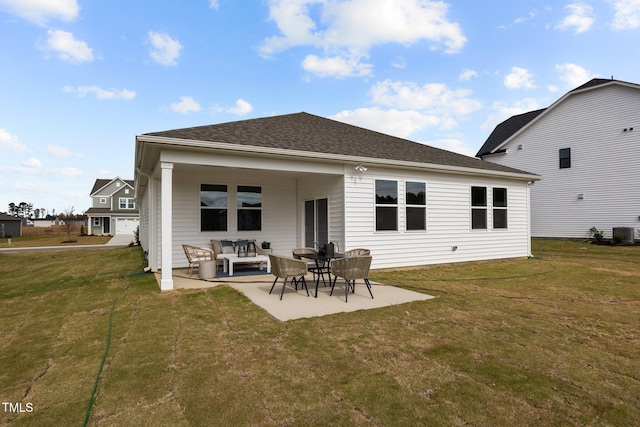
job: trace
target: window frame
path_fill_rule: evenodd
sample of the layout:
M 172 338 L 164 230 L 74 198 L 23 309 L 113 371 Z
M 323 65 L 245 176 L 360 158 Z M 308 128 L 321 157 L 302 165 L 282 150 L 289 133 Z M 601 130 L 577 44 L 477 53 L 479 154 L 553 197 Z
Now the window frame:
M 238 184 L 236 187 L 236 206 L 237 210 L 236 214 L 237 224 L 236 224 L 238 232 L 251 231 L 251 232 L 258 231 L 262 231 L 263 225 L 262 216 L 263 210 L 263 186 Z M 259 194 L 259 206 L 241 206 L 242 202 L 240 196 L 241 193 L 254 194 Z M 248 222 L 240 217 L 253 212 L 258 212 L 257 221 L 258 223 L 257 228 L 244 228 L 246 223 Z M 257 189 L 260 190 L 256 192 L 246 191 L 241 191 L 241 189 Z M 253 218 L 250 222 L 256 221 Z
M 229 232 L 229 186 L 226 184 L 213 184 L 201 183 L 199 189 L 200 215 L 200 232 Z M 226 194 L 223 204 L 219 205 L 203 205 L 203 191 L 218 192 Z M 207 218 L 203 215 L 207 211 L 218 211 L 218 221 L 222 221 L 220 223 L 216 224 L 215 218 Z M 205 220 L 207 220 L 207 227 L 205 227 Z M 205 187 L 210 187 L 206 191 Z M 219 187 L 219 189 L 215 189 L 215 187 Z M 223 187 L 225 191 L 221 191 Z M 217 226 L 222 226 L 219 228 L 215 227 Z
M 571 148 L 562 148 L 564 149 L 559 149 L 559 169 L 567 169 L 571 168 Z
M 405 197 L 405 230 L 409 232 L 423 232 L 427 230 L 427 202 L 426 198 L 427 186 L 425 181 L 414 181 L 406 180 L 404 189 Z M 422 186 L 423 194 L 423 199 L 419 200 L 419 193 L 417 194 L 418 198 L 418 203 L 411 203 L 409 199 L 409 188 L 410 184 L 417 184 Z M 421 228 L 410 227 L 410 217 L 409 212 L 410 210 L 422 212 L 421 219 L 422 221 Z
M 120 210 L 128 210 L 135 209 L 135 198 L 121 197 L 120 196 L 118 204 Z M 124 202 L 124 208 L 123 205 L 123 200 Z
M 399 232 L 399 220 L 398 218 L 399 202 L 398 180 L 382 179 L 374 179 L 374 196 L 375 226 L 375 232 Z M 386 202 L 381 200 L 382 195 L 379 195 L 379 189 L 378 184 L 386 183 L 389 184 L 393 183 L 395 186 L 395 202 L 393 202 L 394 198 L 392 197 L 390 201 Z M 395 212 L 394 224 L 390 224 L 394 227 L 389 229 L 389 226 L 381 227 L 383 224 L 379 221 L 392 219 L 390 215 L 388 218 L 385 214 L 383 219 L 382 212 L 391 212 L 391 211 Z M 381 187 L 380 190 L 384 190 Z
M 494 230 L 508 230 L 509 223 L 508 218 L 508 191 L 507 187 L 492 187 L 492 224 Z M 497 198 L 496 195 L 496 190 L 504 190 L 504 206 L 497 206 L 496 203 Z M 498 217 L 497 212 L 500 212 L 500 215 L 504 215 L 504 226 L 496 226 L 496 220 Z
M 488 201 L 487 186 L 473 186 L 473 184 L 470 188 L 470 214 L 471 212 L 470 221 L 470 226 L 472 230 L 488 230 Z M 478 200 L 474 200 L 474 189 L 481 189 L 484 191 L 484 195 L 482 204 L 478 204 Z M 474 213 L 480 213 L 484 211 L 483 226 L 476 226 L 481 224 L 475 224 L 476 218 Z

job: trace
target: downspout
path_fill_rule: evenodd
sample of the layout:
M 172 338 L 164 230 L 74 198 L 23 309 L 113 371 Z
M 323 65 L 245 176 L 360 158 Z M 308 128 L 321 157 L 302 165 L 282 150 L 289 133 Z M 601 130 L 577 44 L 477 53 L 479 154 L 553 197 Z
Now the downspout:
M 152 240 L 153 240 L 151 230 L 151 216 L 149 213 L 149 217 L 147 220 L 147 228 L 148 248 L 146 248 L 147 258 L 148 265 L 144 269 L 145 273 L 153 270 L 155 266 L 155 251 L 151 252 L 151 248 L 153 243 Z M 149 202 L 148 211 L 151 212 L 151 195 L 150 191 L 151 189 L 151 176 L 145 173 L 138 167 L 136 167 L 136 173 L 143 176 L 147 178 L 147 190 L 149 198 Z M 141 206 L 141 201 L 139 193 L 137 188 L 134 189 L 136 196 L 138 206 Z
M 531 241 L 532 237 L 532 219 L 531 204 L 530 191 L 531 187 L 535 184 L 535 181 L 529 181 L 526 185 L 526 194 L 527 216 L 528 218 L 527 225 L 528 223 L 527 230 L 528 258 L 533 258 L 532 249 L 532 245 Z

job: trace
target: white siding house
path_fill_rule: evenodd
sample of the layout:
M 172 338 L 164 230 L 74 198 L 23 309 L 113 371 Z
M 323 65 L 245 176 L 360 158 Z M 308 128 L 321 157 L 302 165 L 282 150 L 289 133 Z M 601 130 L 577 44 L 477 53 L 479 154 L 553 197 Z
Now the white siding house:
M 136 139 L 136 192 L 141 210 L 141 244 L 148 253 L 151 271 L 162 271 L 161 290 L 173 289 L 172 269 L 188 266 L 181 244 L 209 246 L 212 239 L 254 239 L 258 242 L 269 241 L 274 253 L 289 255 L 294 248 L 335 241 L 340 251 L 363 247 L 372 250 L 373 268 L 394 267 L 530 256 L 529 187 L 538 177 L 532 174 L 304 113 L 295 114 L 139 135 Z
M 476 156 L 487 161 L 533 172 L 543 177 L 531 190 L 532 236 L 539 237 L 589 238 L 592 226 L 603 230 L 606 238 L 611 238 L 613 227 L 640 228 L 640 168 L 640 85 L 610 79 L 595 79 L 566 94 L 548 108 L 514 116 L 496 127 Z

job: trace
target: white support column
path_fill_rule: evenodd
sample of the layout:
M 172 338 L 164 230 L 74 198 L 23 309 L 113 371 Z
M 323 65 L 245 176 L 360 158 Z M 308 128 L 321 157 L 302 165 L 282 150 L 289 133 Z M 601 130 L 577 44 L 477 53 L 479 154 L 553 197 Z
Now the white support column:
M 161 165 L 161 278 L 160 291 L 173 290 L 172 265 L 172 188 L 173 184 L 172 181 L 173 163 L 168 163 L 162 162 Z

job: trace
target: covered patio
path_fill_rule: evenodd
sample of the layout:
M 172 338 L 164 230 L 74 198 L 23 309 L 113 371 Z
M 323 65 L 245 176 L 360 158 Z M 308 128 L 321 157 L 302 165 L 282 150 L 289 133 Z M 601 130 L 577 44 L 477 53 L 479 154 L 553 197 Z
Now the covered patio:
M 371 282 L 374 299 L 370 297 L 364 284 L 360 281 L 356 284 L 355 293 L 350 293 L 347 304 L 344 297 L 344 281 L 338 278 L 333 295 L 329 295 L 331 287 L 320 286 L 317 299 L 313 297 L 313 292 L 309 298 L 303 289 L 299 288 L 297 292 L 292 286 L 287 285 L 283 299 L 279 300 L 279 292 L 269 293 L 275 276 L 268 274 L 204 280 L 199 280 L 196 275 L 189 279 L 185 269 L 173 269 L 174 289 L 189 290 L 205 289 L 223 285 L 229 286 L 245 295 L 251 302 L 261 307 L 277 320 L 284 321 L 329 315 L 339 313 L 378 308 L 416 301 L 424 301 L 434 298 L 433 296 L 404 289 L 388 284 Z M 310 274 L 305 278 L 309 284 L 314 280 Z M 281 289 L 281 280 L 276 285 L 277 291 Z M 159 284 L 161 279 L 160 274 L 155 274 Z

